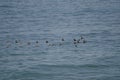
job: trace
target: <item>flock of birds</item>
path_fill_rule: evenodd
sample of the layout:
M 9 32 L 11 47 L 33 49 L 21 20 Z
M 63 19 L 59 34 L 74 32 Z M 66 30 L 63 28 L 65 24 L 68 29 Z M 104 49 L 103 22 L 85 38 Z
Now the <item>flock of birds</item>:
M 76 48 L 79 43 L 86 43 L 87 42 L 83 36 L 82 35 L 79 39 L 75 39 L 75 38 L 71 41 L 73 42 L 72 45 L 73 43 Z M 56 44 L 55 43 L 51 43 L 47 40 L 43 42 L 48 46 L 55 46 Z M 65 39 L 63 38 L 61 38 L 61 42 L 57 44 L 60 45 L 58 46 L 64 45 Z M 22 44 L 20 40 L 15 40 L 14 42 L 15 44 L 19 44 L 20 47 L 20 44 Z M 35 41 L 36 48 L 37 47 L 41 46 L 40 45 L 39 43 L 41 43 L 39 41 Z M 8 42 L 6 43 L 9 43 L 6 47 L 7 48 L 11 47 L 11 44 Z M 28 46 L 33 44 L 31 43 L 33 42 L 27 42 L 26 45 L 28 45 Z

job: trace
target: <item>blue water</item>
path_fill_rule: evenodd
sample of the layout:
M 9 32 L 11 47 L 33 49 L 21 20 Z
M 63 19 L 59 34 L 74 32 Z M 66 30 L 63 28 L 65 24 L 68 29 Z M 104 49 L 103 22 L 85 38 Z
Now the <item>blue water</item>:
M 0 80 L 120 80 L 120 0 L 0 0 Z M 81 35 L 86 39 L 87 43 L 79 43 L 76 48 L 73 43 L 73 39 L 79 39 Z M 49 40 L 49 44 L 55 44 L 52 46 L 50 46 L 44 42 Z M 65 38 L 65 41 L 61 42 L 61 38 Z M 19 43 L 15 43 L 15 39 L 19 41 Z M 37 40 L 40 43 L 36 43 Z M 61 43 L 63 45 L 58 45 Z

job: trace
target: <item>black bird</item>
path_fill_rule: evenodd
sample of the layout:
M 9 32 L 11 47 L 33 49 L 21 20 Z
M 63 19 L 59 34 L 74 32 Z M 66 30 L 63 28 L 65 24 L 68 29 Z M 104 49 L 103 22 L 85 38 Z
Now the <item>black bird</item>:
M 74 46 L 77 47 L 77 45 Z
M 17 39 L 16 41 L 15 39 L 15 43 L 18 43 Z
M 75 47 L 77 47 L 77 42 L 74 42 Z
M 84 40 L 83 39 L 83 43 L 86 43 L 88 41 Z
M 48 43 L 48 41 L 45 42 Z
M 39 43 L 37 40 L 36 43 Z
M 78 38 L 77 43 L 80 43 L 80 39 L 79 40 Z
M 62 41 L 64 41 L 64 38 L 62 38 Z
M 81 35 L 81 39 L 85 39 L 82 37 Z
M 30 45 L 32 43 L 29 42 L 26 44 Z
M 77 42 L 74 42 L 74 44 L 77 44 Z
M 58 44 L 61 46 L 62 44 L 63 43 Z
M 72 40 L 76 41 L 78 40 L 74 39 Z

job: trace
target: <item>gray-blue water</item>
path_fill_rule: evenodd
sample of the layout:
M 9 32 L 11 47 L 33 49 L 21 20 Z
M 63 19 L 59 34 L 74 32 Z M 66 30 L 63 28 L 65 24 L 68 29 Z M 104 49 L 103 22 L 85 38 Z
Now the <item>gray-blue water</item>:
M 0 80 L 120 80 L 120 0 L 0 0 Z M 87 43 L 79 43 L 76 48 L 73 43 L 73 39 L 79 39 L 81 35 L 86 39 Z M 44 42 L 48 40 L 50 44 L 55 44 L 52 46 L 50 46 Z M 18 40 L 19 42 L 15 44 L 15 40 Z M 64 38 L 65 41 L 61 41 L 61 38 Z M 37 40 L 40 43 L 36 43 Z

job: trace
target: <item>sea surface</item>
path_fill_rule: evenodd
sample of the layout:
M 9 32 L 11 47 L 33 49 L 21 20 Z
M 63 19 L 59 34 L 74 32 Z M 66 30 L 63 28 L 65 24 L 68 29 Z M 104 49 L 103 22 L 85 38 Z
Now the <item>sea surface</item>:
M 0 0 L 0 80 L 120 80 L 120 0 Z M 75 47 L 73 39 L 80 39 L 81 36 L 88 42 L 84 43 L 81 42 Z M 46 43 L 47 40 L 50 43 Z M 63 37 L 64 41 L 61 40 Z

